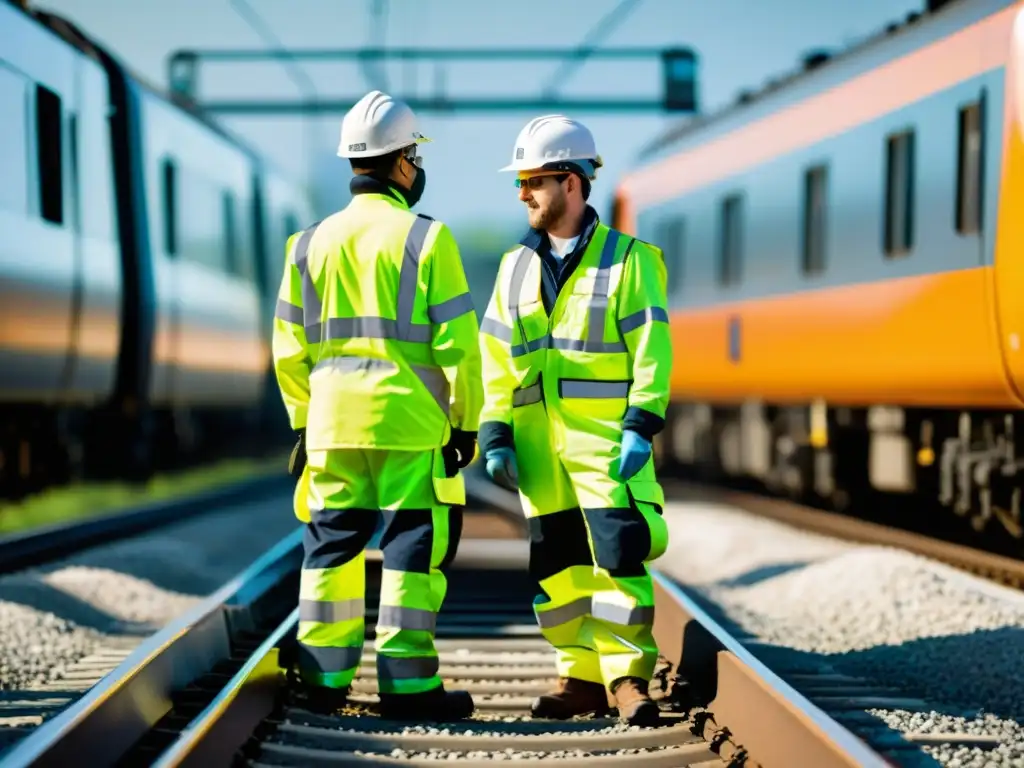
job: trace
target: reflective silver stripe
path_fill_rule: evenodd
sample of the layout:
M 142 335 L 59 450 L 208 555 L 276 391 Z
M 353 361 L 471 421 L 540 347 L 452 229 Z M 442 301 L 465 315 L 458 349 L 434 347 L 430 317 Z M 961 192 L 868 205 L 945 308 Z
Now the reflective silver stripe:
M 295 325 L 303 326 L 304 322 L 303 311 L 302 307 L 297 306 L 279 298 L 276 305 L 275 314 L 277 318 Z
M 559 395 L 563 398 L 598 399 L 624 398 L 629 396 L 630 381 L 571 380 L 567 379 L 559 379 Z
M 542 388 L 539 381 L 527 387 L 514 390 L 512 396 L 512 401 L 513 407 L 523 406 L 540 402 L 542 398 Z
M 519 357 L 541 349 L 553 349 L 599 353 L 624 353 L 629 350 L 623 341 L 610 342 L 574 339 L 554 338 L 550 336 L 544 336 L 527 343 L 513 346 L 511 352 L 512 357 Z
M 523 245 L 517 254 L 510 283 L 509 294 L 507 298 L 508 309 L 512 312 L 513 317 L 518 323 L 520 296 L 526 273 L 529 267 L 530 259 L 536 252 Z
M 640 626 L 653 623 L 655 608 L 651 606 L 638 606 L 631 608 L 615 604 L 601 602 L 595 599 L 592 606 L 591 614 L 594 618 L 624 626 Z
M 655 611 L 654 606 L 638 606 L 631 608 L 615 604 L 602 602 L 596 598 L 584 597 L 559 607 L 542 611 L 535 606 L 535 613 L 540 629 L 549 629 L 589 615 L 597 619 L 624 626 L 642 626 L 653 622 Z
M 322 304 L 316 290 L 313 279 L 308 269 L 308 251 L 311 240 L 320 223 L 320 221 L 302 232 L 296 244 L 292 258 L 301 277 L 301 289 L 303 318 L 303 325 L 307 327 L 320 322 L 322 315 Z
M 379 610 L 376 626 L 406 630 L 416 630 L 432 632 L 436 629 L 437 614 L 429 610 L 405 607 L 382 605 Z
M 327 673 L 347 671 L 358 667 L 362 657 L 363 650 L 362 646 L 313 646 L 300 641 L 298 645 L 298 659 L 300 667 L 305 668 L 316 667 L 319 671 Z
M 589 339 L 585 340 L 575 339 L 552 338 L 550 341 L 550 347 L 555 349 L 601 353 L 624 353 L 628 351 L 626 344 L 621 341 L 608 342 Z
M 418 285 L 419 264 L 432 220 L 418 215 L 414 219 L 406 238 L 399 278 L 397 305 L 397 319 L 370 316 L 322 319 L 322 305 L 308 268 L 308 249 L 311 238 L 320 222 L 303 232 L 296 245 L 292 258 L 302 278 L 303 316 L 307 342 L 313 344 L 325 341 L 359 338 L 387 339 L 427 344 L 432 341 L 433 325 L 413 323 L 413 316 Z M 450 386 L 442 370 L 436 366 L 410 365 L 412 370 L 447 416 L 450 409 Z M 471 297 L 466 293 L 427 310 L 432 322 L 444 322 L 474 309 Z M 338 370 L 368 370 L 380 364 L 368 358 L 349 358 L 340 356 L 331 360 L 330 366 Z
M 411 364 L 410 367 L 433 397 L 447 416 L 450 410 L 450 384 L 442 369 L 437 367 Z
M 660 307 L 651 307 L 639 311 L 625 317 L 619 323 L 620 332 L 625 334 L 650 322 L 656 322 L 669 323 L 667 311 Z
M 525 331 L 522 325 L 519 306 L 529 259 L 535 253 L 524 246 L 520 251 L 514 269 L 508 299 L 509 308 L 519 328 L 522 342 L 513 346 L 511 352 L 512 357 L 520 357 L 541 349 L 552 349 L 606 354 L 627 352 L 628 348 L 623 341 L 605 342 L 604 337 L 604 328 L 606 320 L 611 269 L 615 263 L 616 251 L 622 235 L 615 230 L 610 229 L 602 250 L 593 290 L 589 304 L 588 328 L 585 339 L 565 339 L 548 335 L 527 341 Z M 626 253 L 635 241 L 631 241 Z M 490 334 L 500 338 L 495 332 Z
M 312 373 L 324 370 L 332 370 L 338 372 L 344 372 L 396 370 L 397 366 L 394 361 L 354 356 L 333 356 L 319 360 L 313 368 Z
M 506 343 L 510 343 L 512 338 L 512 329 L 499 321 L 486 316 L 482 320 L 480 326 L 480 331 L 495 338 Z
M 430 325 L 413 325 L 409 331 L 410 338 L 401 339 L 398 320 L 378 317 L 355 317 L 353 318 L 330 318 L 324 324 L 318 323 L 306 327 L 307 340 L 311 343 L 332 340 L 344 340 L 356 338 L 370 338 L 413 341 L 421 343 L 430 343 L 432 335 Z
M 535 613 L 539 628 L 544 629 L 549 629 L 586 616 L 591 613 L 591 598 L 583 597 L 565 605 L 548 610 L 540 611 L 535 606 Z
M 526 332 L 521 320 L 521 315 L 519 307 L 523 287 L 531 258 L 536 253 L 523 245 L 518 254 L 514 267 L 507 300 L 512 319 L 519 330 L 521 340 L 526 341 Z
M 418 288 L 418 267 L 420 259 L 432 221 L 416 215 L 405 241 L 403 259 L 400 272 L 397 305 L 398 339 L 411 341 L 419 339 L 413 339 L 413 316 L 415 300 Z M 429 327 L 426 340 L 430 341 Z
M 397 319 L 367 316 L 351 318 L 332 318 L 322 321 L 322 305 L 307 267 L 309 242 L 317 226 L 304 231 L 296 245 L 293 258 L 302 278 L 303 310 L 307 339 L 310 343 L 357 338 L 375 338 L 427 343 L 432 341 L 432 328 L 430 324 L 417 324 L 412 321 L 418 282 L 418 266 L 432 220 L 416 215 L 406 239 L 399 279 Z
M 471 294 L 469 292 L 459 295 L 437 305 L 429 306 L 427 311 L 429 319 L 436 324 L 448 322 L 475 310 Z
M 605 242 L 602 248 L 600 260 L 590 302 L 589 311 L 587 339 L 595 341 L 603 341 L 608 302 L 608 294 L 610 278 L 610 272 L 615 260 L 615 253 L 619 240 L 620 234 L 615 230 L 609 229 Z
M 378 679 L 395 680 L 431 678 L 439 672 L 439 660 L 437 656 L 427 657 L 395 657 L 378 654 L 376 658 L 377 663 Z
M 353 598 L 344 600 L 328 601 L 300 599 L 299 604 L 299 620 L 326 623 L 331 623 L 360 618 L 364 617 L 365 607 L 363 598 Z

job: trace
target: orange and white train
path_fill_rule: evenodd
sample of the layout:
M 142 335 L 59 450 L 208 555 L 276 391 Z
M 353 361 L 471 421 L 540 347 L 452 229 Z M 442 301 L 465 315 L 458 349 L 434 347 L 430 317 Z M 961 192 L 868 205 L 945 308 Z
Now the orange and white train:
M 677 461 L 753 478 L 794 495 L 844 502 L 867 492 L 912 493 L 939 500 L 983 529 L 988 524 L 1021 539 L 1019 430 L 1024 399 L 1024 3 L 1004 0 L 953 0 L 891 28 L 850 50 L 809 60 L 801 71 L 708 117 L 698 118 L 656 140 L 618 185 L 613 213 L 614 225 L 663 247 L 668 266 L 672 330 L 675 346 L 671 415 L 659 448 Z

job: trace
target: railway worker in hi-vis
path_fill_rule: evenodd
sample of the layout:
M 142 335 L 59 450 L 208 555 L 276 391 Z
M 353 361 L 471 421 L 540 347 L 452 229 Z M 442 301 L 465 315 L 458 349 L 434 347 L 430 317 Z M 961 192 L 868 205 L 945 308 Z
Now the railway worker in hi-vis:
M 664 425 L 672 357 L 666 305 L 666 270 L 660 249 L 603 225 L 587 201 L 601 161 L 588 128 L 560 114 L 532 119 L 516 138 L 512 163 L 501 170 L 516 172 L 520 199 L 526 206 L 531 228 L 520 243 L 504 254 L 481 328 L 485 404 L 480 416 L 480 448 L 492 480 L 518 490 L 530 527 L 530 571 L 541 587 L 533 606 L 542 633 L 557 650 L 558 688 L 533 701 L 533 716 L 559 719 L 617 708 L 620 718 L 637 725 L 656 723 L 660 712 L 647 693 L 658 655 L 653 635 L 653 586 L 646 564 L 665 553 L 668 529 L 661 515 L 664 499 L 651 458 L 651 440 Z
M 290 238 L 273 328 L 273 353 L 276 375 L 292 426 L 300 434 L 291 465 L 293 474 L 303 472 L 296 494 L 296 514 L 308 507 L 300 590 L 297 658 L 299 674 L 314 706 L 332 709 L 342 705 L 360 662 L 364 640 L 365 549 L 383 512 L 383 570 L 375 646 L 382 716 L 405 719 L 456 719 L 470 715 L 475 705 L 467 691 L 444 691 L 434 639 L 435 622 L 447 592 L 444 571 L 453 558 L 461 532 L 461 510 L 451 508 L 466 503 L 461 469 L 473 459 L 482 398 L 478 323 L 456 241 L 447 225 L 412 211 L 424 189 L 425 175 L 417 149 L 425 140 L 408 105 L 376 90 L 363 97 L 343 118 L 338 155 L 350 160 L 354 173 L 349 206 Z

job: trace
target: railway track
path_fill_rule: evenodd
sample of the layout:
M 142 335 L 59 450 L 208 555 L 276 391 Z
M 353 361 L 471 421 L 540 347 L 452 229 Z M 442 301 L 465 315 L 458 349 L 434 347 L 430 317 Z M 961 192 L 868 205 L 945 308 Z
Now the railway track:
M 278 476 L 240 482 L 202 493 L 0 539 L 0 576 L 0 765 L 3 752 L 70 705 L 121 664 L 155 632 L 213 592 L 295 526 L 280 511 L 292 495 L 287 478 Z M 252 523 L 246 530 L 238 530 L 242 520 Z
M 468 767 L 505 759 L 566 765 L 707 766 L 724 764 L 770 766 L 869 766 L 886 764 L 874 750 L 758 660 L 677 585 L 658 573 L 656 636 L 664 655 L 652 692 L 664 711 L 663 727 L 627 728 L 612 718 L 580 718 L 566 722 L 529 720 L 530 700 L 551 685 L 556 675 L 552 653 L 540 636 L 530 607 L 534 592 L 525 571 L 527 551 L 519 527 L 508 523 L 519 502 L 471 475 L 470 482 L 483 507 L 467 512 L 464 538 L 450 575 L 448 596 L 438 624 L 438 644 L 445 685 L 471 690 L 478 707 L 472 720 L 451 724 L 409 726 L 380 720 L 373 712 L 376 695 L 372 632 L 380 557 L 367 556 L 367 646 L 348 709 L 332 717 L 306 711 L 301 694 L 289 685 L 288 665 L 297 619 L 294 597 L 302 554 L 297 531 L 266 553 L 262 559 L 187 616 L 148 640 L 72 706 L 42 726 L 3 757 L 4 767 L 71 765 L 84 754 L 93 766 L 269 766 L 425 765 L 448 760 Z

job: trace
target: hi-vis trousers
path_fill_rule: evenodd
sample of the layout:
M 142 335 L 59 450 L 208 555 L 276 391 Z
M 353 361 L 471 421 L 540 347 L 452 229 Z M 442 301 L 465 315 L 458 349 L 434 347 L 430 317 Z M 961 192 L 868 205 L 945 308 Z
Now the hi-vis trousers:
M 558 675 L 611 686 L 617 679 L 628 676 L 651 680 L 659 652 L 653 637 L 654 598 L 652 581 L 646 564 L 663 555 L 668 545 L 668 531 L 660 505 L 640 499 L 660 497 L 652 460 L 627 484 L 617 479 L 618 450 L 609 442 L 596 452 L 594 436 L 578 434 L 560 457 L 553 446 L 549 417 L 542 402 L 514 407 L 513 417 L 520 495 L 528 520 L 530 535 L 530 571 L 542 591 L 534 601 L 534 610 L 542 634 L 556 648 Z
M 435 473 L 443 472 L 440 452 L 420 451 L 330 450 L 307 453 L 309 521 L 304 532 L 304 561 L 301 573 L 298 639 L 299 670 L 304 683 L 331 688 L 349 687 L 360 664 L 364 640 L 365 549 L 376 529 L 380 513 L 384 512 L 385 527 L 379 544 L 383 554 L 383 571 L 375 640 L 379 691 L 383 694 L 418 693 L 440 687 L 439 662 L 434 643 L 435 622 L 446 594 L 447 582 L 444 572 L 455 555 L 461 533 L 462 513 L 439 501 L 437 488 L 452 480 L 436 482 Z M 297 514 L 302 518 L 299 490 L 296 494 Z

